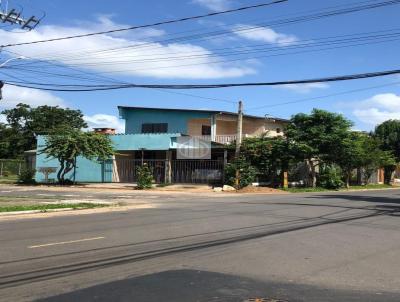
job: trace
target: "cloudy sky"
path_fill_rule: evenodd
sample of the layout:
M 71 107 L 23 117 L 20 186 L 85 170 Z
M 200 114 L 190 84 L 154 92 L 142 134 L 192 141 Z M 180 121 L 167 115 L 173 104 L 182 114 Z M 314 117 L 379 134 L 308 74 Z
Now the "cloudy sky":
M 330 47 L 326 44 L 320 44 L 320 49 L 313 51 L 299 51 L 299 45 L 334 39 L 339 36 L 387 31 L 397 29 L 400 5 L 300 23 L 270 26 L 273 21 L 306 15 L 324 9 L 337 9 L 359 1 L 339 0 L 311 0 L 297 1 L 291 0 L 286 3 L 249 11 L 176 24 L 71 40 L 9 48 L 1 53 L 0 63 L 11 57 L 23 55 L 25 59 L 11 62 L 0 71 L 4 80 L 68 83 L 91 83 L 198 84 L 236 82 L 262 82 L 299 79 L 396 69 L 400 47 L 399 41 L 394 38 L 381 43 L 365 43 L 352 47 Z M 286 118 L 298 112 L 308 112 L 316 107 L 342 113 L 353 120 L 357 129 L 370 130 L 378 123 L 391 118 L 400 118 L 400 77 L 391 76 L 384 78 L 326 84 L 295 85 L 276 87 L 239 88 L 175 92 L 160 90 L 133 89 L 116 91 L 71 93 L 51 92 L 6 86 L 3 92 L 4 100 L 0 101 L 0 109 L 12 107 L 21 102 L 36 106 L 45 104 L 82 109 L 90 126 L 111 126 L 123 131 L 123 122 L 118 118 L 117 105 L 181 108 L 236 110 L 235 101 L 244 100 L 246 113 L 260 115 L 269 114 Z M 0 27 L 0 42 L 4 44 L 46 39 L 151 23 L 163 20 L 201 14 L 264 2 L 253 0 L 200 0 L 96 1 L 26 0 L 10 1 L 10 6 L 24 7 L 24 13 L 39 15 L 45 10 L 47 16 L 34 31 L 25 32 L 9 27 Z

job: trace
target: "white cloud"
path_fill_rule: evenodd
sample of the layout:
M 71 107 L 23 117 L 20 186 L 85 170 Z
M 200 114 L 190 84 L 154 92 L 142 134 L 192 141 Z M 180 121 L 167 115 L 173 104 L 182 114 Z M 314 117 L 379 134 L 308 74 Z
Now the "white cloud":
M 232 1 L 228 0 L 193 0 L 194 3 L 201 5 L 213 11 L 221 11 L 229 9 Z
M 3 100 L 0 100 L 0 109 L 10 108 L 14 107 L 19 103 L 24 103 L 30 105 L 31 107 L 35 107 L 43 105 L 66 107 L 64 100 L 48 92 L 27 88 L 18 87 L 7 85 L 5 85 L 2 90 L 3 90 Z
M 290 90 L 300 93 L 308 93 L 316 89 L 326 89 L 330 87 L 328 84 L 324 83 L 310 83 L 308 84 L 298 84 L 282 85 L 277 87 Z
M 265 43 L 277 44 L 280 46 L 284 46 L 291 45 L 297 42 L 298 40 L 297 36 L 279 33 L 270 28 L 266 27 L 259 27 L 250 25 L 242 24 L 238 24 L 233 27 L 234 33 L 240 37 L 243 38 L 254 41 L 267 42 Z
M 352 104 L 354 108 L 353 113 L 359 120 L 366 124 L 374 126 L 383 122 L 390 119 L 400 119 L 400 96 L 392 93 L 385 93 L 376 95 L 366 100 L 356 102 Z
M 84 68 L 99 72 L 130 76 L 144 76 L 157 78 L 208 79 L 238 77 L 255 73 L 254 69 L 248 66 L 250 62 L 225 63 L 216 63 L 222 59 L 218 56 L 208 57 L 213 53 L 203 47 L 190 44 L 176 43 L 164 44 L 156 42 L 151 42 L 151 38 L 162 35 L 164 33 L 156 29 L 148 29 L 144 30 L 136 30 L 115 34 L 93 36 L 71 40 L 64 40 L 56 42 L 14 47 L 13 51 L 27 56 L 45 60 L 51 59 L 76 68 Z M 64 36 L 85 34 L 91 32 L 127 26 L 113 22 L 108 16 L 100 16 L 97 22 L 86 22 L 73 26 L 43 25 L 34 30 L 23 35 L 0 30 L 0 41 L 4 44 L 55 38 Z M 112 49 L 123 47 L 117 51 L 101 52 L 91 52 L 95 50 Z
M 87 123 L 89 127 L 89 130 L 93 128 L 114 128 L 116 129 L 118 133 L 124 133 L 125 131 L 125 123 L 117 117 L 112 115 L 102 114 L 94 114 L 96 115 L 88 116 L 84 116 L 84 119 Z
M 2 114 L 0 114 L 0 124 L 3 123 L 7 123 L 6 116 Z

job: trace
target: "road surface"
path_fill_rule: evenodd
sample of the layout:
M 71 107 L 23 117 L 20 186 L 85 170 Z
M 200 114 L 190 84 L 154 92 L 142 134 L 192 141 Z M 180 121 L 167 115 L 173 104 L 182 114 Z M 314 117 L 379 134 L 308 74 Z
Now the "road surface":
M 176 194 L 172 193 L 140 195 L 141 202 L 155 203 L 155 208 L 116 212 L 43 218 L 5 220 L 0 218 L 0 301 L 133 301 L 137 302 L 170 301 L 245 301 L 251 298 L 273 298 L 285 301 L 400 301 L 400 190 L 358 192 L 269 195 L 254 195 Z M 123 197 L 117 192 L 105 193 L 81 191 L 70 191 L 71 198 L 88 198 L 115 199 Z M 1 196 L 24 194 L 21 191 L 0 188 Z M 137 201 L 139 194 L 133 192 L 122 194 L 126 200 Z M 32 196 L 47 194 L 38 189 L 28 192 Z M 52 190 L 53 195 L 66 195 L 65 191 L 59 192 Z

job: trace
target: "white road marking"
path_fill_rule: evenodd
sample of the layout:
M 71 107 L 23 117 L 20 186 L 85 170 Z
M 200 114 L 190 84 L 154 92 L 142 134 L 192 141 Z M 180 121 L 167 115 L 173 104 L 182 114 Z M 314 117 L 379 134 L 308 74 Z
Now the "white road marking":
M 96 240 L 105 239 L 105 237 L 96 237 L 92 238 L 89 238 L 77 240 L 68 241 L 62 242 L 50 243 L 46 244 L 38 245 L 29 246 L 28 248 L 30 249 L 46 247 L 50 246 L 61 245 L 76 243 L 88 241 L 92 241 Z

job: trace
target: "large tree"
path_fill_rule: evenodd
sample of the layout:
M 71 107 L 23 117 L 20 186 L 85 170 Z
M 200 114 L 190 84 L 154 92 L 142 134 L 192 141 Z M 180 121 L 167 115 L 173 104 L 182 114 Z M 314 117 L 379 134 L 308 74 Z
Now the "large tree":
M 396 163 L 400 163 L 400 120 L 388 120 L 377 126 L 375 129 L 374 135 L 380 140 L 381 144 L 381 148 L 386 151 L 390 152 L 394 155 Z M 385 182 L 388 183 L 391 181 L 391 177 L 396 165 L 391 164 L 385 165 Z
M 1 157 L 10 158 L 14 158 L 22 156 L 24 151 L 36 148 L 36 135 L 47 135 L 61 133 L 74 130 L 79 130 L 83 128 L 87 128 L 87 125 L 83 119 L 83 113 L 79 110 L 66 109 L 55 106 L 40 106 L 36 108 L 32 108 L 28 105 L 24 104 L 18 104 L 15 108 L 2 111 L 6 118 L 7 124 L 0 127 L 0 133 L 1 141 L 6 143 L 2 146 L 10 146 L 2 150 Z
M 366 183 L 373 173 L 379 168 L 383 166 L 393 165 L 395 163 L 395 159 L 390 151 L 383 151 L 380 147 L 379 141 L 375 138 L 367 134 L 358 132 L 350 132 L 348 137 L 339 142 L 337 152 L 335 156 L 334 162 L 338 164 L 342 169 L 344 173 L 347 189 L 350 185 L 351 174 L 354 169 L 359 168 L 363 170 Z
M 317 182 L 316 175 L 316 169 L 321 162 L 332 162 L 338 151 L 339 146 L 338 142 L 345 140 L 348 136 L 352 123 L 342 115 L 318 109 L 314 109 L 310 114 L 306 114 L 302 113 L 294 115 L 291 119 L 286 131 L 286 135 L 289 141 L 295 142 L 300 147 L 297 150 L 296 156 L 298 160 L 306 160 L 310 168 L 310 183 L 314 188 Z
M 265 136 L 261 137 L 245 138 L 241 147 L 241 153 L 244 158 L 251 163 L 252 166 L 257 167 L 258 171 L 265 177 L 268 177 L 273 183 L 278 175 L 278 172 L 280 172 L 281 183 L 283 177 L 282 173 L 288 170 L 290 162 L 295 158 L 295 155 L 298 151 L 299 147 L 295 142 L 291 141 L 286 137 L 272 137 Z
M 78 157 L 83 157 L 92 160 L 105 160 L 110 158 L 114 154 L 112 143 L 110 139 L 107 135 L 98 134 L 89 132 L 84 132 L 76 130 L 63 134 L 58 134 L 47 136 L 45 147 L 39 152 L 46 154 L 47 158 L 54 158 L 58 160 L 60 167 L 57 173 L 57 179 L 60 184 L 66 184 L 66 175 L 76 168 L 76 161 Z

